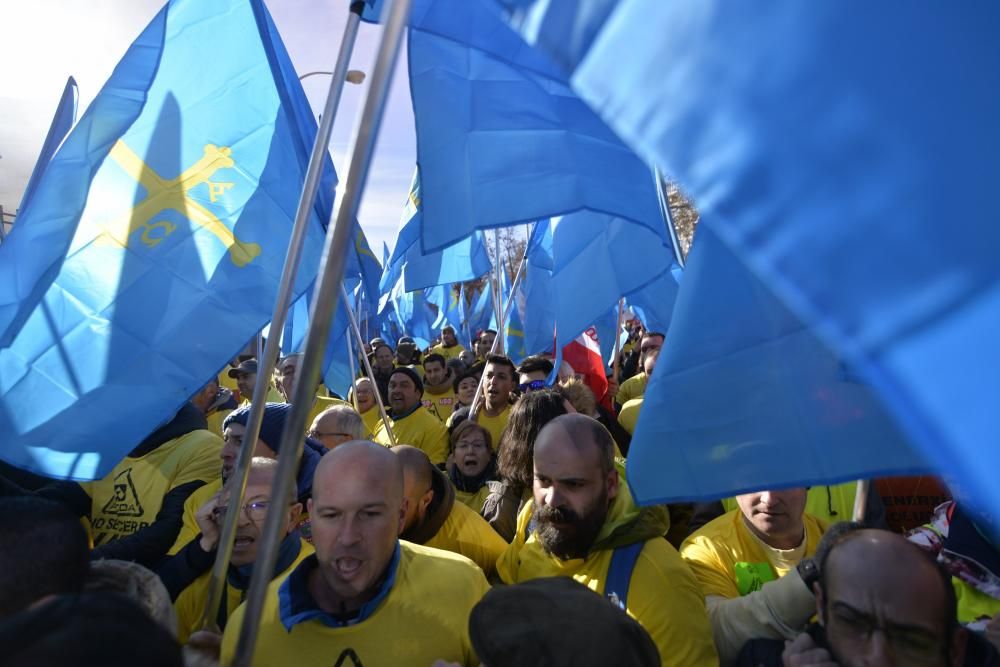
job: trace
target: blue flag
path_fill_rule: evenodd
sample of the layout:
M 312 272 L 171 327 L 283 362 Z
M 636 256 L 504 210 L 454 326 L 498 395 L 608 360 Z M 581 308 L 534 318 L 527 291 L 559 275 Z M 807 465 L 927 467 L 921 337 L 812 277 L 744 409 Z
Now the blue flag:
M 72 127 L 76 120 L 77 113 L 78 93 L 77 85 L 73 77 L 69 77 L 65 86 L 49 129 L 21 200 L 19 210 L 22 214 L 27 210 L 41 175 L 54 155 L 57 149 Z
M 760 283 L 703 222 L 697 233 L 665 342 L 646 392 L 629 455 L 627 473 L 632 492 L 645 503 L 718 498 L 756 490 L 844 481 L 865 477 L 926 472 L 928 467 L 885 411 L 872 389 Z
M 569 88 L 566 80 L 547 58 L 534 53 L 503 21 L 497 9 L 483 0 L 415 4 L 411 16 L 408 46 L 410 81 L 416 124 L 424 222 L 422 240 L 424 251 L 437 250 L 468 236 L 475 230 L 508 225 L 584 210 L 620 217 L 655 229 L 662 227 L 654 185 L 648 168 Z
M 673 257 L 672 248 L 663 225 L 658 231 L 617 218 L 589 212 L 581 212 L 537 223 L 528 247 L 528 269 L 525 288 L 525 344 L 529 354 L 551 349 L 556 334 L 555 346 L 561 348 L 615 309 L 620 298 L 647 289 L 653 296 L 656 282 L 669 271 Z M 662 301 L 672 303 L 674 293 L 667 291 L 661 295 Z
M 34 218 L 24 227 L 43 243 L 23 256 L 54 274 L 9 347 L 0 352 L 0 428 L 5 442 L 0 454 L 9 463 L 44 475 L 82 480 L 101 477 L 153 429 L 165 421 L 269 321 L 311 146 L 309 106 L 267 11 L 260 0 L 174 1 L 165 6 L 138 38 L 42 176 L 28 213 Z M 310 224 L 295 294 L 301 294 L 314 278 L 324 231 L 317 213 Z
M 472 308 L 468 315 L 467 327 L 470 337 L 474 338 L 485 329 L 489 328 L 491 322 L 494 317 L 494 308 L 493 291 L 487 282 L 478 295 L 473 298 L 472 304 Z
M 721 238 L 780 299 L 829 343 L 877 393 L 896 419 L 935 463 L 995 510 L 1000 498 L 992 471 L 1000 465 L 1000 450 L 990 446 L 1000 428 L 1000 349 L 993 343 L 1000 328 L 1000 227 L 990 222 L 1000 148 L 1000 69 L 986 64 L 1000 62 L 1000 4 L 979 1 L 966 4 L 959 13 L 933 2 L 899 8 L 877 3 L 852 13 L 835 3 L 778 2 L 739 10 L 720 2 L 668 3 L 619 0 L 607 19 L 579 13 L 580 3 L 535 3 L 522 14 L 541 36 L 532 41 L 570 72 L 572 85 L 634 149 L 680 183 Z
M 669 327 L 679 286 L 682 278 L 682 270 L 675 264 L 670 271 L 663 272 L 653 282 L 638 290 L 629 294 L 625 301 L 629 307 L 639 319 L 646 331 L 665 333 Z
M 490 270 L 491 264 L 484 242 L 482 232 L 477 231 L 437 252 L 425 253 L 421 250 L 420 239 L 423 227 L 422 198 L 419 172 L 415 172 L 403 214 L 400 231 L 391 257 L 387 263 L 381 284 L 382 294 L 386 293 L 391 286 L 402 280 L 404 291 L 411 291 L 442 284 L 474 280 Z

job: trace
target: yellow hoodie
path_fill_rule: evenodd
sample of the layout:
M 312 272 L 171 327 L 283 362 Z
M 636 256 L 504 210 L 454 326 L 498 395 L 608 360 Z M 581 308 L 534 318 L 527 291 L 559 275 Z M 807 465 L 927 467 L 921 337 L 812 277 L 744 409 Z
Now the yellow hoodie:
M 582 559 L 562 560 L 545 552 L 533 533 L 527 536 L 528 527 L 533 511 L 533 503 L 529 501 L 521 511 L 514 540 L 497 562 L 497 571 L 502 580 L 509 584 L 550 576 L 568 576 L 603 595 L 614 548 L 641 541 L 645 542 L 634 568 L 628 590 L 626 612 L 645 628 L 659 649 L 662 664 L 689 667 L 718 664 L 704 598 L 696 580 L 677 552 L 661 535 L 667 531 L 662 508 L 638 508 L 623 478 L 617 496 L 612 503 L 604 525 L 587 557 Z

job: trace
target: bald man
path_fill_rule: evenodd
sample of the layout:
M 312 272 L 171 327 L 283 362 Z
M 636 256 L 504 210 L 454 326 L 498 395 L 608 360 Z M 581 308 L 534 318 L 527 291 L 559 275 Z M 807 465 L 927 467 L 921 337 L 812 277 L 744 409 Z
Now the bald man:
M 694 666 L 718 664 L 703 596 L 697 581 L 678 553 L 662 536 L 667 527 L 662 508 L 640 508 L 635 505 L 624 479 L 620 479 L 613 460 L 614 443 L 609 432 L 598 421 L 578 413 L 558 416 L 543 426 L 535 442 L 533 460 L 534 473 L 533 498 L 520 512 L 514 540 L 497 563 L 499 578 L 510 584 L 548 576 L 568 576 L 611 599 L 644 627 L 656 643 L 663 665 Z
M 817 564 L 819 575 L 814 587 L 818 624 L 786 647 L 782 657 L 783 664 L 798 667 L 827 665 L 885 667 L 900 665 L 924 665 L 938 667 L 955 667 L 965 664 L 995 664 L 996 655 L 981 655 L 973 662 L 966 662 L 966 633 L 958 626 L 955 594 L 948 577 L 933 560 L 903 537 L 887 531 L 849 527 L 837 535 L 831 546 L 822 553 Z
M 398 540 L 407 515 L 403 470 L 398 456 L 384 447 L 365 441 L 350 441 L 329 452 L 319 463 L 307 509 L 311 517 L 315 554 L 305 559 L 285 577 L 272 582 L 263 611 L 254 661 L 259 665 L 332 665 L 430 664 L 439 659 L 471 667 L 480 664 L 470 644 L 467 625 L 470 611 L 489 588 L 481 569 L 464 557 Z M 241 605 L 230 622 L 223 639 L 222 662 L 227 665 L 232 659 L 244 609 Z
M 404 476 L 404 494 L 408 503 L 402 536 L 407 541 L 460 554 L 470 559 L 480 566 L 488 577 L 495 575 L 496 561 L 508 545 L 480 515 L 461 502 L 455 502 L 455 489 L 445 474 L 435 467 L 424 452 L 412 446 L 400 445 L 392 449 L 402 464 Z

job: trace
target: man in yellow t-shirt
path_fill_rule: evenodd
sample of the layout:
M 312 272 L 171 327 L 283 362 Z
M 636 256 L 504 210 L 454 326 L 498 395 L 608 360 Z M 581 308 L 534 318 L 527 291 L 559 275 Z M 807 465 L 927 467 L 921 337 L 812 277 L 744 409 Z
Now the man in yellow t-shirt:
M 623 404 L 619 412 L 618 419 L 619 423 L 630 435 L 634 435 L 635 428 L 643 402 L 643 396 L 641 395 L 636 398 L 629 399 Z M 656 347 L 650 349 L 645 353 L 643 361 L 643 383 L 642 387 L 644 392 L 645 384 L 654 371 L 658 358 L 660 348 Z
M 454 379 L 447 366 L 445 358 L 439 354 L 433 353 L 426 356 L 423 361 L 424 375 L 424 393 L 422 399 L 423 406 L 441 421 L 445 423 L 454 410 L 457 401 L 454 386 Z
M 285 535 L 279 547 L 275 571 L 280 577 L 314 550 L 303 540 L 296 529 L 303 507 L 291 497 L 285 503 L 272 499 L 272 490 L 277 463 L 274 459 L 259 457 L 252 460 L 242 507 L 234 507 L 228 493 L 224 491 L 220 497 L 213 497 L 198 510 L 197 519 L 201 530 L 200 547 L 209 568 L 214 561 L 221 528 L 228 510 L 238 512 L 237 530 L 228 572 L 223 602 L 216 617 L 216 624 L 221 630 L 226 627 L 228 618 L 245 597 L 249 584 L 251 570 L 256 559 L 262 529 L 270 508 L 287 513 Z M 174 604 L 178 620 L 178 642 L 185 643 L 196 630 L 207 602 L 210 571 L 206 569 L 204 573 L 184 588 L 176 598 Z
M 388 446 L 392 444 L 388 430 L 391 430 L 397 444 L 406 444 L 414 446 L 424 451 L 435 465 L 444 463 L 448 455 L 448 434 L 446 426 L 422 406 L 423 382 L 414 370 L 407 367 L 395 368 L 389 379 L 389 402 L 391 411 L 389 424 L 378 423 L 374 436 L 375 442 Z
M 763 491 L 736 496 L 738 508 L 708 523 L 686 539 L 681 548 L 681 554 L 698 579 L 705 597 L 722 666 L 731 664 L 747 641 L 754 638 L 793 639 L 815 611 L 813 594 L 800 576 L 796 566 L 814 553 L 828 525 L 804 512 L 807 489 L 793 489 Z
M 262 667 L 293 665 L 303 667 L 339 665 L 430 665 L 438 660 L 467 667 L 480 665 L 469 640 L 468 621 L 472 608 L 490 588 L 480 568 L 464 557 L 398 540 L 405 518 L 403 474 L 398 458 L 388 449 L 366 442 L 350 442 L 333 450 L 322 459 L 316 473 L 314 493 L 306 508 L 312 518 L 315 554 L 306 558 L 286 576 L 274 581 L 267 592 L 253 664 Z M 235 611 L 222 639 L 221 664 L 231 663 L 245 606 Z
M 455 500 L 455 490 L 446 476 L 434 466 L 421 450 L 402 444 L 391 450 L 399 457 L 404 473 L 404 494 L 407 500 L 406 517 L 401 538 L 414 543 L 458 553 L 468 558 L 480 566 L 489 578 L 495 574 L 496 561 L 508 545 L 476 511 Z
M 499 445 L 501 435 L 509 418 L 511 404 L 517 376 L 515 364 L 507 357 L 502 355 L 492 354 L 487 357 L 487 362 L 484 368 L 483 399 L 483 406 L 476 417 L 476 421 L 490 432 L 492 440 L 495 446 Z
M 619 406 L 624 406 L 626 402 L 640 397 L 644 394 L 648 381 L 648 373 L 641 372 L 621 383 L 615 399 Z M 647 332 L 642 335 L 640 346 L 640 356 L 638 364 L 640 369 L 644 369 L 646 356 L 653 350 L 659 351 L 664 341 L 664 334 L 655 332 Z
M 521 511 L 514 540 L 497 562 L 498 575 L 506 583 L 518 583 L 539 577 L 568 576 L 614 602 L 642 625 L 657 646 L 663 666 L 713 666 L 718 664 L 705 604 L 698 583 L 675 549 L 662 537 L 668 526 L 667 513 L 661 507 L 637 508 L 613 461 L 614 442 L 610 434 L 598 421 L 578 413 L 558 416 L 543 427 L 535 440 L 533 498 Z
M 442 342 L 439 344 L 430 348 L 428 353 L 441 355 L 446 361 L 452 359 L 458 358 L 465 349 L 463 346 L 458 343 L 455 329 L 450 325 L 446 325 L 442 330 Z
M 258 364 L 256 359 L 251 358 L 242 362 L 235 368 L 231 368 L 227 373 L 228 377 L 236 380 L 239 392 L 240 406 L 249 405 L 252 401 L 257 376 Z M 280 392 L 274 387 L 272 383 L 268 382 L 267 402 L 281 402 L 283 398 Z
M 349 441 L 364 439 L 366 428 L 360 415 L 350 406 L 341 404 L 330 407 L 319 413 L 311 423 L 306 435 L 321 443 L 328 450 Z

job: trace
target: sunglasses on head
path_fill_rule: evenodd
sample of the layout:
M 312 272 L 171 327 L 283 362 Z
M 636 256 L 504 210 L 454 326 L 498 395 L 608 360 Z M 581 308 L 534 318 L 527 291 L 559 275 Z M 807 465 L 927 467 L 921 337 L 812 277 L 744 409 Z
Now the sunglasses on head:
M 545 380 L 534 380 L 527 383 L 523 383 L 519 385 L 519 388 L 522 393 L 530 391 L 534 391 L 543 389 L 546 385 Z

